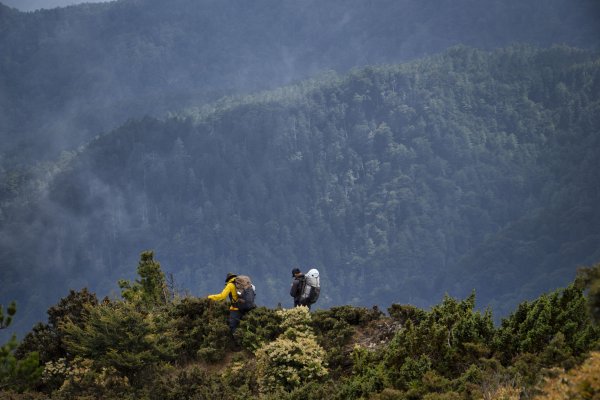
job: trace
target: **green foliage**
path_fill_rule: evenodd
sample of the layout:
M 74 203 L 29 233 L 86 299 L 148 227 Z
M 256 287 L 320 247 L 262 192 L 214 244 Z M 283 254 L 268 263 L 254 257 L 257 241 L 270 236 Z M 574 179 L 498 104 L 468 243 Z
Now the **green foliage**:
M 228 309 L 225 303 L 211 301 L 205 298 L 184 298 L 180 301 L 176 301 L 168 310 L 171 328 L 176 332 L 177 340 L 181 342 L 181 346 L 179 350 L 179 359 L 184 362 L 199 358 L 208 362 L 220 361 L 224 357 L 226 350 L 231 346 L 231 340 L 227 323 Z
M 317 344 L 316 339 L 310 328 L 310 315 L 306 307 L 296 307 L 289 310 L 278 310 L 277 312 L 282 318 L 281 326 L 284 331 L 276 340 L 265 345 L 256 352 L 258 381 L 261 393 L 277 392 L 281 390 L 288 392 L 300 387 L 307 382 L 323 379 L 328 373 L 325 362 L 325 350 Z
M 47 395 L 43 393 L 29 392 L 19 393 L 12 391 L 4 391 L 0 390 L 0 395 L 3 400 L 48 400 Z
M 493 1 L 483 4 L 463 0 L 432 5 L 413 0 L 400 4 L 391 0 L 381 1 L 376 8 L 361 2 L 349 3 L 340 0 L 311 4 L 311 8 L 288 2 L 274 4 L 263 1 L 243 5 L 224 3 L 200 3 L 187 0 L 178 0 L 173 8 L 155 2 L 143 6 L 138 3 L 81 5 L 33 13 L 20 13 L 2 9 L 4 32 L 0 42 L 5 54 L 1 65 L 6 104 L 2 111 L 6 134 L 2 138 L 7 156 L 33 160 L 48 152 L 52 154 L 90 140 L 98 132 L 106 131 L 136 115 L 155 115 L 236 93 L 260 90 L 330 69 L 348 70 L 358 65 L 395 63 L 442 51 L 450 44 L 461 43 L 480 48 L 495 48 L 518 42 L 533 43 L 543 46 L 558 42 L 585 48 L 597 46 L 593 3 L 579 3 L 574 7 L 564 0 L 545 4 L 535 0 Z M 284 49 L 295 64 L 291 69 L 277 49 Z M 336 16 L 347 15 L 348 23 L 340 25 Z M 460 106 L 474 107 L 466 95 Z M 74 60 L 70 65 L 60 65 L 61 58 Z M 62 124 L 47 121 L 49 112 Z M 237 75 L 242 64 L 246 67 L 243 78 Z M 68 105 L 78 105 L 76 114 Z M 356 96 L 367 101 L 371 96 Z M 205 37 L 220 38 L 213 42 Z M 206 20 L 205 15 L 218 16 Z
M 598 257 L 598 129 L 598 54 L 562 47 L 540 50 L 517 45 L 489 53 L 459 46 L 439 56 L 402 65 L 359 69 L 347 74 L 241 99 L 225 99 L 210 109 L 161 121 L 150 118 L 132 122 L 92 142 L 54 174 L 45 199 L 79 218 L 71 225 L 49 212 L 41 217 L 43 229 L 60 226 L 60 235 L 20 228 L 17 222 L 35 220 L 29 203 L 0 210 L 14 235 L 11 244 L 33 235 L 55 250 L 54 259 L 78 259 L 64 268 L 76 282 L 81 264 L 105 272 L 107 261 L 136 243 L 155 240 L 181 267 L 181 275 L 204 286 L 203 271 L 242 265 L 264 284 L 265 303 L 275 304 L 284 285 L 271 266 L 302 256 L 329 267 L 327 291 L 318 305 L 384 303 L 404 298 L 425 306 L 448 286 L 460 293 L 482 287 L 484 304 L 494 300 L 503 314 L 521 298 L 531 298 L 572 273 L 562 266 Z M 380 346 L 353 348 L 353 342 L 384 317 L 350 306 L 287 315 L 260 308 L 241 323 L 239 336 L 245 349 L 256 351 L 255 373 L 234 369 L 217 376 L 228 359 L 227 308 L 191 298 L 170 302 L 162 272 L 151 251 L 144 253 L 138 266 L 139 281 L 120 283 L 124 301 L 54 310 L 49 324 L 36 327 L 21 356 L 37 348 L 50 373 L 65 353 L 65 367 L 46 387 L 66 397 L 103 390 L 96 383 L 104 373 L 116 378 L 124 393 L 148 397 L 157 375 L 166 379 L 154 387 L 158 396 L 218 396 L 216 386 L 241 381 L 244 394 L 278 397 L 298 396 L 311 375 L 328 388 L 311 390 L 311 396 L 326 393 L 334 398 L 477 398 L 521 385 L 528 396 L 543 368 L 575 366 L 598 341 L 599 335 L 585 309 L 597 320 L 597 266 L 580 274 L 578 285 L 521 304 L 496 330 L 489 312 L 475 312 L 475 295 L 461 301 L 448 297 L 429 311 L 393 303 L 388 312 L 400 328 Z M 183 374 L 181 368 L 197 361 L 214 363 L 206 371 Z M 196 377 L 208 387 L 173 388 L 174 375 L 193 385 Z M 106 187 L 120 194 L 99 200 L 98 189 Z M 21 281 L 2 269 L 3 281 Z M 15 265 L 29 265 L 29 259 L 20 254 Z
M 540 388 L 541 394 L 535 397 L 536 400 L 572 400 L 595 399 L 600 395 L 600 380 L 598 372 L 600 369 L 600 353 L 595 351 L 587 358 L 583 364 L 569 371 L 554 370 L 552 375 L 548 377 Z
M 557 290 L 549 294 L 544 294 L 534 301 L 521 303 L 515 312 L 509 317 L 503 320 L 494 341 L 494 348 L 503 362 L 507 364 L 517 355 L 526 353 L 537 354 L 541 356 L 540 363 L 545 366 L 558 365 L 571 366 L 573 362 L 572 357 L 578 358 L 587 352 L 600 338 L 600 330 L 592 325 L 587 310 L 587 303 L 582 291 L 573 284 L 564 289 Z
M 371 394 L 379 392 L 385 388 L 386 375 L 385 370 L 379 355 L 368 350 L 360 346 L 356 345 L 353 349 L 352 355 L 352 362 L 353 366 L 352 371 L 353 377 L 342 382 L 337 398 L 342 399 L 351 399 L 366 398 Z
M 577 277 L 575 283 L 576 286 L 587 291 L 587 299 L 589 310 L 591 317 L 595 322 L 596 324 L 600 324 L 600 263 L 588 268 L 580 268 L 577 272 Z
M 70 321 L 77 326 L 82 327 L 89 312 L 89 307 L 94 307 L 99 303 L 95 294 L 90 292 L 86 287 L 79 291 L 70 290 L 68 295 L 60 300 L 57 304 L 47 309 L 48 319 L 48 324 L 40 323 L 36 324 L 31 331 L 27 333 L 17 349 L 16 354 L 19 358 L 25 356 L 27 353 L 35 351 L 40 355 L 40 360 L 42 364 L 52 360 L 56 360 L 60 358 L 67 357 L 67 352 L 62 341 L 62 333 L 59 328 L 65 322 Z
M 353 368 L 351 377 L 346 377 L 340 387 L 341 398 L 364 398 L 374 393 L 378 393 L 377 398 L 462 398 L 470 393 L 480 393 L 484 382 L 490 382 L 492 373 L 485 372 L 486 362 L 482 361 L 492 353 L 488 345 L 493 339 L 495 332 L 490 312 L 481 313 L 475 310 L 475 294 L 462 301 L 446 296 L 442 303 L 427 311 L 397 305 L 390 307 L 396 319 L 404 321 L 403 325 L 397 330 L 392 340 L 383 347 L 372 349 L 356 346 L 353 352 Z
M 0 347 L 0 389 L 11 389 L 19 391 L 34 387 L 40 380 L 42 373 L 42 369 L 39 364 L 39 355 L 35 352 L 28 353 L 23 359 L 17 359 L 13 353 L 17 347 L 17 338 L 13 336 L 8 342 Z
M 0 391 L 7 390 L 14 390 L 19 392 L 31 388 L 41 379 L 42 369 L 39 365 L 39 354 L 36 352 L 31 352 L 20 358 L 15 357 L 15 353 L 18 343 L 15 335 L 13 335 L 8 342 L 0 346 Z M 3 329 L 8 327 L 12 321 L 12 317 L 16 314 L 16 303 L 12 301 L 7 310 L 7 317 L 4 317 L 2 310 L 2 305 L 0 305 L 0 320 Z
M 572 367 L 582 360 L 581 355 L 592 349 L 600 336 L 585 315 L 585 302 L 580 291 L 570 286 L 562 291 L 542 296 L 532 304 L 524 302 L 510 321 L 505 320 L 498 330 L 493 325 L 490 312 L 481 313 L 475 310 L 475 294 L 461 301 L 446 296 L 442 302 L 428 311 L 395 305 L 389 308 L 394 319 L 403 321 L 403 325 L 386 347 L 369 351 L 363 347 L 355 347 L 353 355 L 353 374 L 349 377 L 345 375 L 339 390 L 344 399 L 364 398 L 376 392 L 374 398 L 423 399 L 503 398 L 516 399 L 523 393 L 530 394 L 538 382 L 542 367 L 550 368 L 556 366 Z M 539 338 L 540 332 L 545 332 L 546 342 Z M 507 331 L 520 333 L 509 337 Z
M 93 389 L 93 385 L 111 386 L 110 382 L 106 384 L 99 376 L 105 375 L 116 376 L 117 381 L 136 388 L 141 387 L 153 376 L 163 369 L 163 363 L 174 360 L 185 353 L 186 336 L 177 331 L 183 321 L 173 311 L 174 305 L 167 303 L 165 279 L 159 264 L 153 260 L 153 251 L 143 252 L 137 271 L 141 279 L 132 284 L 125 281 L 119 281 L 124 301 L 104 301 L 100 304 L 94 303 L 90 297 L 84 301 L 74 302 L 74 298 L 81 299 L 72 292 L 70 297 L 49 311 L 51 323 L 58 323 L 58 331 L 68 355 L 67 369 L 61 389 L 68 396 L 73 393 L 83 393 Z M 67 304 L 76 304 L 75 312 Z M 49 367 L 56 368 L 50 361 Z M 79 368 L 78 363 L 84 366 Z
M 243 347 L 253 353 L 267 343 L 274 341 L 284 330 L 282 326 L 282 315 L 275 310 L 264 307 L 258 307 L 245 315 L 234 335 L 239 338 L 239 341 Z
M 198 367 L 194 367 L 187 370 L 181 370 L 173 377 L 169 375 L 158 376 L 156 382 L 153 383 L 152 391 L 147 398 L 159 400 L 200 399 L 213 399 L 217 400 L 238 399 L 242 399 L 236 395 L 236 388 L 226 384 L 225 380 L 219 375 L 211 373 L 204 369 Z
M 381 317 L 381 313 L 376 309 L 369 309 L 361 307 L 343 306 L 333 307 L 327 310 L 317 310 L 312 315 L 312 320 L 311 324 L 318 337 L 319 344 L 327 350 L 327 364 L 331 370 L 339 369 L 340 371 L 347 366 L 351 348 L 347 347 L 356 331 L 357 327 L 365 327 L 368 323 Z
M 364 307 L 346 306 L 342 306 L 332 307 L 326 310 L 317 310 L 313 313 L 312 320 L 312 324 L 315 329 L 320 329 L 320 320 L 324 320 L 328 318 L 346 322 L 348 324 L 354 326 L 363 326 L 372 321 L 377 319 L 383 315 L 376 306 L 370 309 Z
M 419 324 L 427 315 L 425 311 L 414 306 L 408 305 L 393 304 L 388 308 L 389 316 L 403 325 L 410 321 L 414 324 Z
M 1 212 L 13 239 L 0 248 L 15 256 L 7 262 L 6 282 L 29 282 L 21 267 L 33 262 L 29 256 L 35 248 L 52 249 L 67 265 L 51 274 L 35 261 L 40 281 L 60 284 L 90 279 L 102 286 L 122 272 L 105 267 L 125 253 L 121 266 L 138 260 L 128 250 L 138 243 L 154 243 L 165 259 L 173 260 L 177 279 L 191 284 L 193 290 L 208 291 L 208 271 L 247 270 L 260 285 L 259 300 L 270 307 L 281 301 L 281 288 L 288 284 L 286 274 L 273 274 L 274 266 L 304 259 L 327 267 L 328 286 L 318 305 L 324 308 L 337 304 L 388 304 L 405 301 L 425 309 L 446 290 L 463 297 L 476 287 L 481 304 L 493 306 L 497 316 L 507 316 L 521 299 L 530 299 L 571 279 L 570 266 L 598 259 L 597 240 L 599 222 L 597 158 L 600 140 L 594 133 L 598 111 L 598 54 L 562 46 L 542 49 L 517 45 L 489 52 L 458 46 L 436 56 L 401 64 L 356 69 L 343 76 L 332 74 L 273 91 L 222 100 L 200 110 L 191 109 L 163 120 L 148 118 L 132 121 L 92 141 L 63 164 L 58 164 L 39 199 L 31 194 L 22 207 L 15 202 Z M 55 209 L 63 209 L 78 217 L 70 224 Z M 33 302 L 19 291 L 22 307 Z M 47 221 L 39 226 L 24 223 L 33 220 Z M 30 237 L 43 242 L 33 247 Z M 45 209 L 46 204 L 58 204 L 58 208 Z M 12 242 L 24 243 L 15 250 Z
M 120 280 L 119 283 L 122 293 L 122 297 L 129 302 L 140 303 L 150 307 L 166 303 L 171 299 L 167 288 L 165 276 L 161 269 L 160 263 L 154 260 L 154 251 L 146 251 L 140 254 L 140 260 L 137 268 L 137 272 L 140 278 L 133 283 L 126 280 Z
M 264 396 L 265 400 L 269 399 L 276 400 L 280 399 L 299 400 L 312 400 L 331 399 L 335 399 L 337 394 L 337 389 L 335 381 L 326 381 L 324 382 L 315 380 L 308 382 L 301 387 L 293 390 L 289 393 L 282 394 L 280 393 L 268 396 Z
M 69 354 L 73 356 L 93 360 L 95 369 L 108 368 L 113 368 L 132 382 L 136 383 L 143 379 L 145 374 L 149 374 L 162 360 L 171 360 L 175 358 L 181 345 L 170 319 L 166 318 L 166 314 L 160 310 L 149 312 L 141 311 L 137 305 L 127 302 L 103 303 L 98 306 L 89 308 L 89 314 L 82 328 L 69 320 L 61 326 L 63 340 Z
M 96 398 L 115 399 L 119 398 L 124 399 L 134 399 L 132 395 L 134 391 L 130 384 L 128 379 L 119 374 L 114 368 L 106 368 L 96 369 L 92 360 L 79 358 L 76 358 L 67 363 L 65 359 L 60 359 L 55 362 L 50 362 L 45 365 L 43 378 L 49 387 L 57 386 L 52 392 L 52 398 L 58 400 Z M 48 385 L 48 381 L 56 381 L 58 385 Z
M 4 314 L 4 310 L 3 305 L 0 304 L 0 329 L 2 329 L 6 328 L 10 325 L 12 321 L 12 317 L 15 315 L 16 311 L 16 302 L 12 301 L 14 302 L 11 302 L 6 311 L 6 317 Z
M 475 296 L 473 295 L 462 301 L 446 296 L 441 304 L 433 307 L 420 322 L 414 323 L 409 320 L 405 327 L 398 331 L 385 354 L 385 362 L 389 369 L 389 378 L 396 388 L 408 388 L 411 382 L 418 381 L 425 372 L 431 368 L 443 376 L 450 378 L 456 378 L 464 373 L 470 365 L 477 362 L 480 358 L 488 356 L 491 352 L 488 345 L 492 341 L 495 332 L 490 312 L 482 314 L 474 310 L 475 302 Z
M 344 306 L 310 312 L 305 306 L 287 310 L 260 307 L 247 314 L 236 333 L 246 351 L 230 353 L 231 337 L 226 323 L 228 312 L 226 305 L 203 298 L 185 298 L 150 308 L 144 304 L 125 300 L 92 304 L 94 297 L 85 292 L 72 293 L 49 312 L 52 321 L 60 320 L 58 331 L 69 357 L 58 357 L 45 362 L 42 374 L 35 351 L 23 359 L 12 358 L 11 373 L 3 372 L 2 388 L 15 390 L 42 389 L 56 400 L 79 398 L 174 400 L 184 398 L 238 399 L 261 398 L 266 400 L 311 399 L 449 399 L 498 398 L 514 400 L 533 396 L 545 371 L 558 367 L 576 367 L 598 343 L 600 332 L 585 312 L 586 304 L 582 289 L 572 286 L 543 296 L 532 302 L 525 302 L 496 329 L 490 311 L 480 312 L 475 309 L 475 294 L 461 301 L 448 296 L 429 310 L 395 304 L 389 308 L 391 317 L 386 317 L 376 309 Z M 8 360 L 16 344 L 14 340 L 2 349 L 0 360 Z M 336 361 L 335 370 L 329 369 L 328 360 Z

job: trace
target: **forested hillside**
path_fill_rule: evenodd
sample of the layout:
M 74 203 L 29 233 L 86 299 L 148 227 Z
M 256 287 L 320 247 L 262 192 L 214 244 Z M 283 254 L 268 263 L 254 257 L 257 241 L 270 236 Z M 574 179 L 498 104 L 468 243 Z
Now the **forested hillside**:
M 0 139 L 2 143 L 0 162 L 12 171 L 17 166 L 40 160 L 54 160 L 61 150 L 75 149 L 98 134 L 115 129 L 129 119 L 146 115 L 159 116 L 187 105 L 212 101 L 224 95 L 274 88 L 331 69 L 344 73 L 354 67 L 383 63 L 397 63 L 440 52 L 453 45 L 463 44 L 487 50 L 522 42 L 542 46 L 564 44 L 585 48 L 598 48 L 600 8 L 596 0 L 401 0 L 330 0 L 326 1 L 230 0 L 120 0 L 101 4 L 91 4 L 25 13 L 0 5 Z
M 439 55 L 404 64 L 357 69 L 346 75 L 331 74 L 295 85 L 240 98 L 231 97 L 163 119 L 148 118 L 134 120 L 49 164 L 20 193 L 4 183 L 3 190 L 14 198 L 3 205 L 0 255 L 7 268 L 2 268 L 3 297 L 19 300 L 25 323 L 43 319 L 43 311 L 67 288 L 87 288 L 108 295 L 115 281 L 127 276 L 140 250 L 153 249 L 179 289 L 200 296 L 220 291 L 226 271 L 250 273 L 258 288 L 258 300 L 261 305 L 292 304 L 288 294 L 291 266 L 316 266 L 321 270 L 323 286 L 319 307 L 347 304 L 366 306 L 400 303 L 424 307 L 438 303 L 445 293 L 464 298 L 475 289 L 481 308 L 491 304 L 496 315 L 504 316 L 520 302 L 572 281 L 577 265 L 590 265 L 600 259 L 597 243 L 600 234 L 598 157 L 600 61 L 596 53 L 565 47 L 541 49 L 520 45 L 490 52 L 460 46 Z

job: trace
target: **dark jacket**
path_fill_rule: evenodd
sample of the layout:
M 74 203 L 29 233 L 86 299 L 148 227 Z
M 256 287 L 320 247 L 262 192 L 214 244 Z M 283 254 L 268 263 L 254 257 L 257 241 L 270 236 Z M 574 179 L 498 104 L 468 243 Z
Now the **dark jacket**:
M 302 291 L 304 284 L 305 278 L 304 274 L 300 274 L 296 276 L 295 276 L 293 281 L 291 285 L 290 294 L 294 299 L 294 306 L 299 306 L 300 304 L 300 299 L 302 292 Z

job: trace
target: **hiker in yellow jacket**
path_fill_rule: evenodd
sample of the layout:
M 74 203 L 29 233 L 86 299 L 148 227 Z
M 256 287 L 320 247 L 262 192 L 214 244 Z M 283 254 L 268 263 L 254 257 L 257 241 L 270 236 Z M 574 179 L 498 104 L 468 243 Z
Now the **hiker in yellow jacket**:
M 209 295 L 208 299 L 215 301 L 225 300 L 228 296 L 230 300 L 229 315 L 229 324 L 230 332 L 233 334 L 239 325 L 242 314 L 236 305 L 238 298 L 237 290 L 234 282 L 237 275 L 230 272 L 227 275 L 225 280 L 226 284 L 222 292 L 218 294 Z

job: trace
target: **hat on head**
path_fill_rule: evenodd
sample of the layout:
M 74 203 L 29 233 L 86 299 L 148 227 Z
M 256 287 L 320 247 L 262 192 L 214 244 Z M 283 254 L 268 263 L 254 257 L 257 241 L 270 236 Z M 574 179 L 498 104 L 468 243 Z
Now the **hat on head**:
M 294 276 L 302 271 L 298 268 L 293 268 L 292 271 L 292 276 Z
M 238 277 L 237 276 L 237 275 L 233 273 L 229 272 L 228 271 L 225 282 L 227 282 L 232 278 Z

